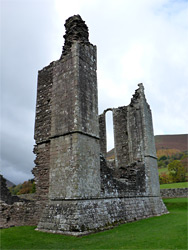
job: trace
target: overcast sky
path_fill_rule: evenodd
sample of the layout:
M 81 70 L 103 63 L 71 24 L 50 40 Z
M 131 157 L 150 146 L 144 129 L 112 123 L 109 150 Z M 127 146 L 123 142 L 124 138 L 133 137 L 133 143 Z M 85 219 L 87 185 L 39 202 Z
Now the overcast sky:
M 52 61 L 59 59 L 64 41 L 63 36 L 65 32 L 64 25 L 66 19 L 75 14 L 80 14 L 89 27 L 90 39 L 91 44 L 97 45 L 98 69 L 99 113 L 107 108 L 128 105 L 138 83 L 143 82 L 147 99 L 152 110 L 155 135 L 162 134 L 187 134 L 188 114 L 187 108 L 188 94 L 188 0 L 82 0 L 69 1 L 59 0 L 1 0 L 1 136 L 1 173 L 7 178 L 16 184 L 32 178 L 31 170 L 34 166 L 33 161 L 35 157 L 32 152 L 34 143 L 33 139 L 37 83 L 37 75 L 39 70 L 46 66 Z M 112 146 L 112 136 L 109 136 L 109 150 Z

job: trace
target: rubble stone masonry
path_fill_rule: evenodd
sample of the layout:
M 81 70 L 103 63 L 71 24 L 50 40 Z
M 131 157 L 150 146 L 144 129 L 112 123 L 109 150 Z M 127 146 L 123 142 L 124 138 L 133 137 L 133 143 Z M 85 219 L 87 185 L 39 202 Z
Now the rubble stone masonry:
M 49 138 L 50 142 L 49 187 L 49 198 L 37 228 L 42 231 L 75 235 L 80 235 L 108 228 L 115 224 L 126 222 L 163 214 L 167 212 L 160 195 L 155 147 L 154 141 L 152 120 L 150 108 L 145 98 L 143 85 L 139 84 L 129 106 L 108 109 L 98 117 L 98 103 L 96 67 L 96 47 L 89 43 L 88 36 L 88 29 L 80 16 L 73 16 L 66 21 L 65 45 L 60 60 L 53 62 L 53 82 L 51 90 L 51 130 Z M 109 109 L 113 112 L 115 143 L 115 162 L 111 163 L 106 160 L 106 127 L 105 114 Z
M 12 196 L 6 185 L 6 180 L 2 177 L 4 176 L 0 175 L 0 224 L 0 228 L 6 228 L 14 226 L 32 225 L 36 225 L 38 222 L 42 212 L 44 208 L 45 203 L 41 201 L 36 200 L 36 198 L 34 194 L 31 200 L 27 195 L 27 199 L 17 196 Z

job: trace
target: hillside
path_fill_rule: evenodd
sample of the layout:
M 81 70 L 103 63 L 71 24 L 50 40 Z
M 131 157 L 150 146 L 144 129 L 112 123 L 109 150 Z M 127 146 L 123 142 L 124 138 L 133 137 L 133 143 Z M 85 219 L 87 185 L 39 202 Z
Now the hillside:
M 176 154 L 176 153 L 188 151 L 188 134 L 180 134 L 178 135 L 156 135 L 155 137 L 155 141 L 156 149 L 158 157 L 161 155 Z M 111 149 L 107 154 L 107 158 L 109 159 L 113 159 L 114 157 L 114 149 Z
M 187 151 L 188 151 L 188 134 L 182 134 L 178 135 L 156 135 L 155 137 L 155 141 L 156 149 L 157 151 L 161 149 L 176 149 L 182 152 Z
M 10 181 L 6 179 L 6 183 L 8 188 L 16 185 Z

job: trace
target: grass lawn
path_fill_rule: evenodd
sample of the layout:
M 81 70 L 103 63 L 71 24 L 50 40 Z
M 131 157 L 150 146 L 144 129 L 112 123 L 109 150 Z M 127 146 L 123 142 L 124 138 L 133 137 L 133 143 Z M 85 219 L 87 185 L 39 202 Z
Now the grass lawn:
M 161 174 L 162 172 L 168 174 L 169 174 L 168 167 L 164 168 L 158 168 L 158 173 Z M 188 171 L 186 174 L 187 178 L 188 176 Z
M 1 249 L 42 249 L 83 249 L 81 250 L 91 249 L 146 249 L 187 249 L 187 198 L 177 198 L 175 199 L 165 199 L 164 201 L 170 213 L 159 217 L 155 217 L 127 224 L 121 225 L 111 230 L 77 238 L 76 237 L 52 234 L 35 231 L 35 227 L 30 226 L 18 227 L 6 229 L 1 229 Z
M 160 185 L 160 189 L 164 189 L 179 188 L 188 188 L 188 182 L 181 182 L 177 183 L 173 183 L 167 184 L 162 184 Z
M 167 167 L 165 168 L 158 168 L 158 172 L 159 174 L 163 172 L 166 172 L 164 173 L 168 174 L 168 168 Z

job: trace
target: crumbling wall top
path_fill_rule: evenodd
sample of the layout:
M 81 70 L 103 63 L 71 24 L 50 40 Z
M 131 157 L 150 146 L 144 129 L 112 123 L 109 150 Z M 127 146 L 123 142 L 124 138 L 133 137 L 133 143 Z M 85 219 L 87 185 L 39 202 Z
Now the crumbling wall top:
M 74 41 L 78 41 L 83 44 L 88 44 L 89 42 L 88 38 L 89 36 L 88 28 L 87 26 L 80 16 L 81 15 L 75 15 L 71 17 L 70 17 L 67 19 L 65 24 L 66 32 L 64 36 L 63 37 L 65 38 L 65 42 L 63 47 L 62 56 L 66 55 L 69 52 L 72 45 Z

